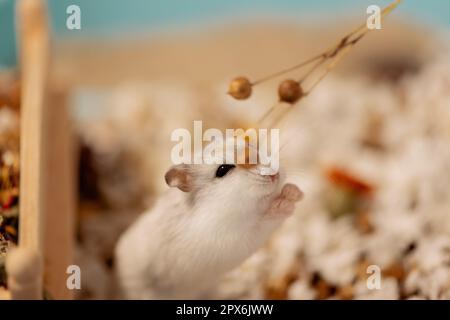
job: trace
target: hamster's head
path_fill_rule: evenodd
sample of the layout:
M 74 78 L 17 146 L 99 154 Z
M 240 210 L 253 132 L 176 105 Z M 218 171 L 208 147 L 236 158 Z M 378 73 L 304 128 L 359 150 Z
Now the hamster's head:
M 243 197 L 262 198 L 269 196 L 279 189 L 281 177 L 280 171 L 272 174 L 264 174 L 261 166 L 257 165 L 249 167 L 231 164 L 209 165 L 204 164 L 192 165 L 181 164 L 171 167 L 165 176 L 166 183 L 171 187 L 175 187 L 184 192 L 192 192 L 198 195 L 210 196 L 214 196 L 218 199 L 228 196 L 232 201 L 237 200 Z
M 239 205 L 244 204 L 243 201 L 256 202 L 271 198 L 276 192 L 280 190 L 283 177 L 281 170 L 272 170 L 269 166 L 257 163 L 255 164 L 236 164 L 223 162 L 220 164 L 182 164 L 171 167 L 165 176 L 166 183 L 171 187 L 175 187 L 186 193 L 190 193 L 195 201 L 213 201 L 235 205 Z

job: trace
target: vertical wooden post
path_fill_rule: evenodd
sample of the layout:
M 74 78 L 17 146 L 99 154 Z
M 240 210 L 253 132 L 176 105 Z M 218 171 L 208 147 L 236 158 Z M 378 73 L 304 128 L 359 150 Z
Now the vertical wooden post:
M 20 187 L 19 246 L 23 248 L 36 253 L 40 260 L 43 256 L 44 199 L 43 194 L 45 174 L 43 170 L 45 131 L 46 124 L 45 118 L 46 114 L 45 101 L 47 86 L 49 47 L 49 36 L 45 4 L 40 0 L 18 0 L 16 8 L 18 37 L 19 41 L 21 78 L 21 118 L 20 141 Z M 37 275 L 40 279 L 40 290 L 42 298 L 42 273 Z
M 45 97 L 48 65 L 49 43 L 48 30 L 45 7 L 42 1 L 26 0 L 19 0 L 16 7 L 17 13 L 21 76 L 21 118 L 20 141 L 20 187 L 19 246 L 35 255 L 38 265 L 42 264 L 42 253 L 43 218 L 44 203 L 42 195 L 42 187 L 44 182 L 43 161 L 43 148 L 45 121 Z M 28 273 L 36 277 L 33 298 L 38 299 L 42 298 L 42 271 L 31 273 L 26 269 L 23 273 Z M 14 268 L 18 267 L 13 263 Z
M 47 126 L 47 139 L 45 145 L 46 160 L 43 169 L 46 174 L 45 185 L 43 185 L 45 206 L 45 228 L 43 245 L 45 255 L 44 268 L 45 266 L 44 281 L 45 287 L 51 297 L 58 299 L 73 299 L 73 292 L 67 288 L 66 281 L 68 276 L 66 272 L 68 266 L 73 264 L 73 254 L 75 238 L 74 226 L 76 199 L 76 181 L 75 142 L 73 138 L 70 117 L 67 107 L 67 99 L 66 88 L 61 86 L 61 82 L 57 84 L 52 82 L 52 89 L 49 95 Z
M 56 299 L 72 299 L 72 292 L 66 287 L 67 267 L 72 264 L 74 241 L 73 221 L 75 214 L 76 190 L 74 153 L 69 114 L 66 108 L 65 88 L 58 86 L 49 93 L 49 69 L 50 41 L 48 20 L 45 0 L 18 0 L 17 4 L 18 32 L 22 89 L 20 145 L 20 189 L 19 248 L 36 253 L 37 264 L 43 264 L 43 269 L 31 274 L 37 277 L 40 295 L 29 295 L 34 298 L 42 298 L 43 284 L 50 297 Z M 22 259 L 17 259 L 18 263 L 11 262 L 11 268 L 16 268 Z M 15 274 L 19 279 L 21 274 Z M 14 274 L 16 270 L 10 270 Z

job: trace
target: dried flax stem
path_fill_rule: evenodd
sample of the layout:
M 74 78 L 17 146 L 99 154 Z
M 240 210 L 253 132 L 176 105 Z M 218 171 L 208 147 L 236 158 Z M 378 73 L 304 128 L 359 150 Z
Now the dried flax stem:
M 313 62 L 324 58 L 324 57 L 323 53 L 300 63 L 294 66 L 280 71 L 267 76 L 263 78 L 257 80 L 251 83 L 253 87 L 254 86 L 272 79 L 277 77 L 295 70 L 303 67 Z
M 296 66 L 296 67 L 303 66 L 317 60 L 317 57 L 322 57 L 298 82 L 300 86 L 305 81 L 321 66 L 329 60 L 330 60 L 322 74 L 313 83 L 308 90 L 303 92 L 302 96 L 298 99 L 308 96 L 315 88 L 337 65 L 351 50 L 362 38 L 372 30 L 367 28 L 365 23 L 364 23 L 342 38 L 338 43 L 327 50 L 324 53 Z M 395 9 L 402 0 L 397 0 L 382 10 L 380 19 L 383 20 L 385 16 Z M 290 111 L 290 107 L 272 121 L 271 126 L 276 125 Z M 257 123 L 260 124 L 270 116 L 276 108 L 276 105 L 267 111 L 264 115 Z M 263 81 L 270 79 L 268 76 Z M 261 81 L 257 82 L 261 84 Z

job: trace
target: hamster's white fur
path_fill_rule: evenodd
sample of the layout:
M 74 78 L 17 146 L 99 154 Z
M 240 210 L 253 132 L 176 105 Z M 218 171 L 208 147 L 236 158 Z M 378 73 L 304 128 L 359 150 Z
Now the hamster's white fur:
M 272 176 L 261 176 L 256 169 L 236 167 L 220 179 L 214 176 L 218 165 L 184 165 L 171 168 L 178 174 L 187 174 L 181 178 L 177 176 L 174 183 L 178 183 L 182 180 L 190 184 L 189 192 L 183 192 L 176 188 L 170 189 L 160 198 L 152 209 L 142 215 L 120 238 L 116 250 L 116 262 L 118 281 L 125 297 L 131 299 L 191 299 L 204 297 L 207 290 L 217 282 L 224 273 L 236 267 L 263 245 L 271 233 L 294 209 L 294 202 L 300 199 L 301 193 L 296 186 L 286 184 L 280 194 L 281 180 L 279 174 Z

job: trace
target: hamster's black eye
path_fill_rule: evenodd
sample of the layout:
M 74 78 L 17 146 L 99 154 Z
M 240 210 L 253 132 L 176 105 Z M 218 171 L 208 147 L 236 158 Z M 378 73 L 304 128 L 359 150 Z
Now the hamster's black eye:
M 231 169 L 235 168 L 235 165 L 232 165 L 224 164 L 219 166 L 216 172 L 216 177 L 220 178 L 226 175 Z

